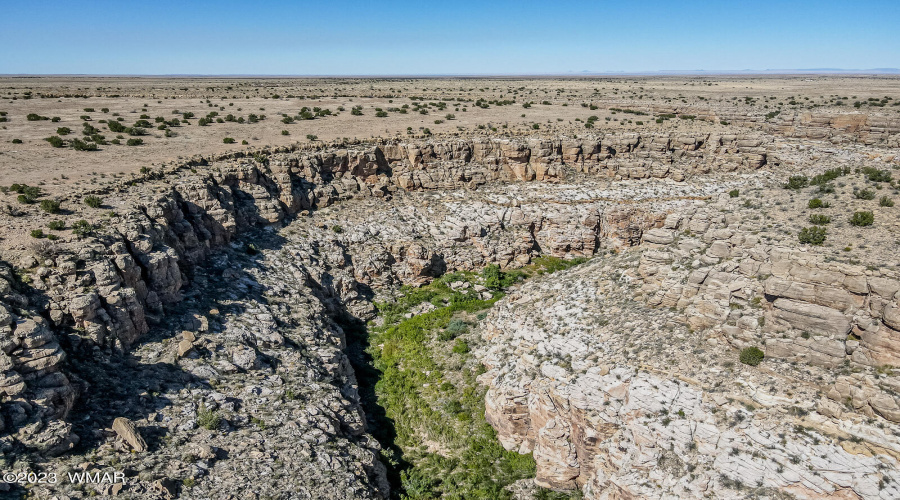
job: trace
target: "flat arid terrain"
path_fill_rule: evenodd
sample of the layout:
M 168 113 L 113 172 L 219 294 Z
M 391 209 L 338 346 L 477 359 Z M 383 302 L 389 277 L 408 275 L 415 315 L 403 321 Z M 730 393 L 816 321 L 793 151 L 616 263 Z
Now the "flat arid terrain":
M 900 76 L 781 75 L 498 78 L 308 78 L 0 77 L 0 446 L 4 463 L 0 494 L 11 498 L 270 499 L 644 499 L 698 498 L 897 499 L 900 488 Z

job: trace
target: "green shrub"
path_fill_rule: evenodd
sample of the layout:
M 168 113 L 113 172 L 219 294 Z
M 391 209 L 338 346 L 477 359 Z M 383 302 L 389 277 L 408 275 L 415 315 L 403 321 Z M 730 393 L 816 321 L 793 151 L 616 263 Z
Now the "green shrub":
M 825 241 L 827 232 L 825 228 L 813 226 L 804 228 L 798 233 L 799 242 L 803 244 L 820 245 Z
M 46 120 L 50 119 L 48 117 L 39 115 L 35 113 L 29 113 L 25 118 L 29 121 L 39 121 Z
M 338 234 L 342 233 L 343 232 L 343 228 L 339 225 L 335 225 L 331 227 L 332 231 Z
M 94 151 L 98 150 L 98 146 L 96 143 L 83 141 L 77 138 L 74 138 L 71 143 L 73 149 L 77 151 Z
M 281 133 L 281 135 L 286 136 L 290 135 L 290 134 L 288 130 L 282 130 Z
M 872 167 L 865 167 L 860 170 L 865 174 L 869 181 L 876 182 L 890 182 L 892 179 L 892 175 L 890 171 L 886 170 L 882 170 L 876 169 Z
M 49 142 L 51 146 L 57 148 L 61 148 L 65 146 L 65 141 L 61 138 L 57 136 L 51 136 L 44 139 L 45 141 Z
M 457 339 L 457 340 L 452 349 L 452 353 L 463 354 L 470 352 L 470 347 L 466 341 L 462 339 Z
M 882 196 L 879 201 L 879 205 L 882 207 L 893 207 L 894 205 L 894 201 L 892 200 L 887 196 Z
M 740 353 L 739 359 L 741 363 L 752 366 L 757 366 L 764 358 L 764 353 L 759 348 L 755 347 L 748 347 L 743 349 Z
M 796 176 L 791 176 L 788 181 L 783 187 L 787 189 L 799 190 L 808 186 L 809 182 L 807 177 L 802 175 Z
M 809 217 L 809 223 L 817 225 L 823 225 L 831 223 L 831 217 L 821 214 L 811 214 Z
M 225 137 L 223 140 L 223 143 L 226 144 L 233 144 L 236 142 L 234 138 L 229 137 Z
M 94 195 L 90 195 L 84 198 L 84 203 L 88 206 L 92 208 L 99 208 L 102 204 L 103 200 L 99 197 Z
M 221 425 L 221 418 L 217 412 L 208 409 L 202 404 L 198 411 L 197 422 L 199 426 L 209 430 L 215 430 Z
M 381 110 L 382 111 L 376 111 L 375 116 L 381 118 L 389 116 L 387 115 L 389 114 L 385 111 Z
M 71 133 L 71 129 L 67 127 L 61 127 L 57 128 L 57 134 L 63 136 L 67 135 Z
M 21 144 L 24 142 L 20 139 L 16 138 L 14 140 L 13 138 L 11 142 L 14 144 Z
M 143 140 L 139 138 L 131 138 L 126 141 L 126 145 L 129 146 L 138 146 L 143 144 Z
M 21 194 L 17 196 L 17 200 L 19 203 L 26 204 L 30 204 L 34 202 L 34 200 L 23 194 Z
M 729 193 L 728 193 L 731 198 L 735 198 L 739 196 L 740 195 L 740 191 L 737 189 L 736 189 L 729 191 Z
M 495 290 L 499 290 L 501 286 L 500 282 L 502 274 L 498 265 L 494 264 L 490 264 L 483 269 L 482 274 L 484 281 L 486 287 Z
M 95 228 L 92 224 L 87 221 L 82 219 L 82 220 L 77 221 L 73 224 L 72 229 L 73 234 L 79 237 L 84 237 L 93 234 Z
M 850 220 L 850 224 L 854 226 L 859 226 L 859 227 L 872 225 L 874 221 L 874 217 L 873 212 L 869 211 L 859 211 L 854 213 Z
M 60 208 L 60 201 L 45 199 L 40 202 L 40 208 L 45 212 L 53 214 L 58 212 Z
M 874 191 L 869 189 L 863 189 L 861 190 L 854 190 L 853 194 L 857 199 L 866 200 L 873 200 L 876 195 Z
M 818 198 L 814 198 L 808 201 L 808 208 L 812 209 L 823 208 L 829 208 L 831 204 L 824 202 Z
M 48 222 L 47 227 L 52 230 L 61 230 L 65 229 L 65 222 L 61 220 L 56 220 Z
M 31 237 L 41 239 L 39 238 L 44 238 L 45 236 L 42 230 L 40 229 L 35 229 L 30 232 Z

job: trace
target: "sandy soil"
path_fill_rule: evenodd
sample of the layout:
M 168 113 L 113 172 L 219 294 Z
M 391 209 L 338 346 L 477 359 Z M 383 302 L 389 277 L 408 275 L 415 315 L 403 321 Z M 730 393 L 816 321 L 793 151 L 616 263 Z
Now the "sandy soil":
M 8 113 L 0 127 L 0 186 L 18 182 L 41 185 L 50 194 L 64 193 L 68 188 L 96 186 L 124 178 L 142 168 L 199 154 L 208 154 L 306 141 L 308 133 L 324 141 L 381 137 L 421 137 L 428 131 L 436 135 L 507 134 L 511 135 L 584 134 L 584 119 L 597 115 L 596 132 L 625 129 L 646 132 L 674 129 L 740 132 L 738 127 L 673 119 L 657 125 L 652 114 L 646 116 L 618 113 L 607 108 L 649 109 L 658 106 L 737 111 L 759 116 L 771 111 L 812 110 L 857 113 L 853 101 L 887 97 L 900 101 L 900 78 L 799 76 L 795 77 L 648 78 L 494 79 L 286 79 L 166 78 L 0 78 L 0 112 Z M 63 139 L 80 137 L 85 115 L 108 141 L 117 137 L 100 121 L 121 118 L 127 127 L 146 114 L 155 128 L 154 118 L 173 119 L 175 111 L 195 113 L 189 126 L 170 127 L 174 136 L 165 138 L 164 131 L 150 128 L 142 146 L 119 145 L 104 145 L 96 153 L 53 147 L 43 139 L 56 134 L 58 127 L 69 127 L 73 133 Z M 196 120 L 210 112 L 246 117 L 252 113 L 268 117 L 257 124 L 215 123 L 200 128 Z M 283 124 L 281 114 L 297 115 L 303 107 L 330 109 L 335 115 Z M 888 105 L 882 108 L 864 108 L 860 111 L 898 116 L 900 107 Z M 60 118 L 59 122 L 26 120 L 28 113 Z M 517 102 L 506 105 L 488 104 L 486 109 L 476 105 L 477 100 Z M 426 115 L 412 110 L 416 104 L 432 103 Z M 362 116 L 350 114 L 353 106 L 362 106 Z M 389 110 L 407 105 L 408 114 Z M 376 117 L 377 108 L 387 111 L 388 117 Z M 224 144 L 225 137 L 235 138 L 236 144 Z M 437 102 L 446 102 L 446 109 L 437 109 Z M 839 100 L 850 105 L 835 106 Z

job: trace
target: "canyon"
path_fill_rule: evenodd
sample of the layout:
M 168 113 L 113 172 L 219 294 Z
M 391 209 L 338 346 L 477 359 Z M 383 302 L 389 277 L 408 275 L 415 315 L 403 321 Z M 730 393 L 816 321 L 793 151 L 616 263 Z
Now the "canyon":
M 9 494 L 76 499 L 92 495 L 142 498 L 417 498 L 411 481 L 403 482 L 388 428 L 396 410 L 370 379 L 368 353 L 386 357 L 390 336 L 368 345 L 365 335 L 469 300 L 480 308 L 452 317 L 468 324 L 455 364 L 485 391 L 481 412 L 505 450 L 533 458 L 533 475 L 502 490 L 520 499 L 577 492 L 585 498 L 895 498 L 900 496 L 900 380 L 893 367 L 900 365 L 900 220 L 890 200 L 898 195 L 900 120 L 889 113 L 801 112 L 769 120 L 746 113 L 634 102 L 628 109 L 679 122 L 703 122 L 695 129 L 588 129 L 509 135 L 490 133 L 320 141 L 193 156 L 131 172 L 128 178 L 49 193 L 65 210 L 51 214 L 36 204 L 17 204 L 15 189 L 0 195 L 4 222 L 0 274 L 1 390 L 0 443 L 8 471 L 125 471 L 126 482 L 96 486 L 0 483 Z M 807 244 L 797 233 L 814 225 L 812 215 L 828 217 L 826 244 Z M 53 219 L 64 222 L 53 240 L 27 236 Z M 438 284 L 453 300 L 404 299 Z M 422 430 L 429 453 L 450 459 L 452 450 Z M 447 371 L 425 383 L 464 386 Z M 534 266 L 548 257 L 571 263 L 553 271 Z M 518 278 L 497 286 L 486 269 Z M 389 304 L 405 300 L 412 306 L 391 318 Z M 872 213 L 872 225 L 855 224 L 854 211 Z M 86 195 L 99 198 L 98 208 L 83 204 Z M 742 353 L 760 349 L 756 361 Z

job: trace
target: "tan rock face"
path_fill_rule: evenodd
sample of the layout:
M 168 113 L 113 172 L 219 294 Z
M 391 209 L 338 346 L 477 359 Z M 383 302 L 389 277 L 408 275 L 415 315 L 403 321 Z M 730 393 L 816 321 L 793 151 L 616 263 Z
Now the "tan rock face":
M 480 379 L 487 384 L 486 415 L 506 449 L 533 452 L 537 466 L 537 484 L 559 489 L 581 488 L 586 498 L 700 498 L 713 492 L 716 497 L 740 496 L 736 488 L 749 484 L 806 498 L 841 498 L 848 493 L 860 497 L 877 496 L 879 478 L 900 476 L 900 439 L 873 430 L 878 427 L 852 415 L 895 419 L 900 405 L 882 390 L 876 378 L 839 377 L 825 400 L 820 394 L 821 382 L 806 379 L 787 364 L 762 371 L 720 360 L 738 358 L 732 348 L 683 328 L 672 311 L 650 308 L 633 298 L 631 282 L 621 279 L 618 270 L 638 264 L 627 253 L 611 260 L 597 259 L 559 274 L 525 284 L 503 299 L 485 321 L 483 336 L 489 346 L 478 354 L 489 369 Z M 843 342 L 851 321 L 836 309 L 788 298 L 776 298 L 771 308 L 797 315 L 788 318 L 816 331 L 845 336 L 829 342 L 825 336 L 795 341 L 824 356 L 847 357 Z M 771 291 L 784 289 L 778 281 L 752 283 L 719 271 L 699 273 L 686 274 L 685 286 L 725 287 L 704 292 L 710 302 L 727 289 L 727 299 L 745 295 L 745 287 Z M 880 456 L 861 452 L 847 445 L 860 440 L 886 451 Z M 736 342 L 743 330 L 760 327 L 755 319 L 734 329 Z M 723 318 L 711 328 L 726 328 L 730 310 L 726 306 Z M 797 346 L 786 347 L 784 357 L 796 356 Z M 775 347 L 766 344 L 766 357 L 774 355 Z M 843 438 L 832 433 L 844 428 Z
M 135 425 L 128 419 L 124 417 L 119 417 L 114 420 L 112 428 L 115 432 L 137 452 L 143 452 L 147 450 L 147 444 L 138 431 Z

